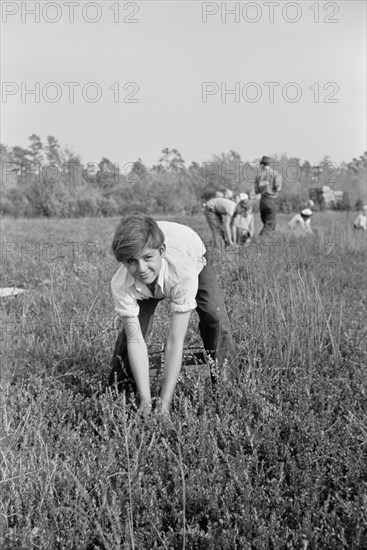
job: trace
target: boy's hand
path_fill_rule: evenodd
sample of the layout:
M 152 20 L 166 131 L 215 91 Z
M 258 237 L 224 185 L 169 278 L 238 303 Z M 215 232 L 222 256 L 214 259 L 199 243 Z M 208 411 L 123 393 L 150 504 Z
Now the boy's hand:
M 164 403 L 161 400 L 157 411 L 160 417 L 161 416 L 167 418 L 169 418 L 170 414 L 169 409 L 170 408 L 169 403 Z

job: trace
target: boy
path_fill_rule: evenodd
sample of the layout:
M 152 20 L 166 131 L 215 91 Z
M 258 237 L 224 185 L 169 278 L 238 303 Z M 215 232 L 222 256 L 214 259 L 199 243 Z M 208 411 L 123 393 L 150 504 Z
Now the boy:
M 363 206 L 361 211 L 360 213 L 355 220 L 353 224 L 354 229 L 367 231 L 367 205 L 366 205 L 364 206 Z
M 139 411 L 149 410 L 151 398 L 149 380 L 149 367 L 147 347 L 145 342 L 151 329 L 155 307 L 161 299 L 168 298 L 171 303 L 171 319 L 165 351 L 165 360 L 161 393 L 161 413 L 167 415 L 181 367 L 184 341 L 192 309 L 196 309 L 200 318 L 199 329 L 207 353 L 221 364 L 227 357 L 233 368 L 234 346 L 222 294 L 217 283 L 216 277 L 205 256 L 205 247 L 199 236 L 189 227 L 176 223 L 156 220 L 136 211 L 122 220 L 116 230 L 112 245 L 115 257 L 122 264 L 113 277 L 111 285 L 116 310 L 122 319 L 123 328 L 116 341 L 109 384 L 116 383 L 125 390 L 131 387 L 139 393 Z

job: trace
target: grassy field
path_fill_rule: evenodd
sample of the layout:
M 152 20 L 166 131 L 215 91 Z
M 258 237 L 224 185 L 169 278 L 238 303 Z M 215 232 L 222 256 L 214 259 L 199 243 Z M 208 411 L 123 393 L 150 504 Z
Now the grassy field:
M 367 513 L 366 302 L 366 234 L 353 234 L 346 213 L 316 213 L 313 218 L 315 237 L 295 240 L 285 229 L 290 216 L 279 215 L 278 229 L 271 242 L 255 241 L 239 253 L 208 250 L 223 289 L 243 369 L 238 385 L 227 382 L 225 364 L 219 371 L 218 395 L 213 392 L 208 378 L 183 374 L 177 386 L 170 420 L 154 415 L 141 420 L 122 398 L 104 390 L 116 334 L 109 282 L 117 266 L 109 249 L 117 219 L 51 220 L 2 220 L 2 286 L 19 286 L 28 290 L 20 297 L 1 300 L 1 339 L 3 354 L 1 371 L 0 542 L 1 550 L 186 549 L 254 550 L 273 549 L 367 549 Z M 167 304 L 159 305 L 150 345 L 151 349 L 161 349 L 169 320 Z M 195 228 L 206 243 L 210 236 L 203 216 L 174 219 Z M 199 345 L 196 312 L 190 322 L 186 346 Z

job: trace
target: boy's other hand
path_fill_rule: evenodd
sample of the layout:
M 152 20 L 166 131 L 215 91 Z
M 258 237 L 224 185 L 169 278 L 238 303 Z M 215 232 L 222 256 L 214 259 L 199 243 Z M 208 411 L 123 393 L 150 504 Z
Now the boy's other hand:
M 152 407 L 151 402 L 152 401 L 141 401 L 139 407 L 138 412 L 143 416 L 148 416 L 151 412 Z

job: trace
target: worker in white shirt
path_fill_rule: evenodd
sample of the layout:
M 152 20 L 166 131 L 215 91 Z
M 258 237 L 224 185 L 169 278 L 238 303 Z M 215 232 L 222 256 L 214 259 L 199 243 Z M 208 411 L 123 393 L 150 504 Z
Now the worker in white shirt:
M 237 206 L 235 202 L 229 199 L 223 198 L 213 198 L 208 201 L 204 208 L 204 214 L 212 234 L 214 246 L 217 246 L 217 235 L 219 234 L 224 241 L 226 246 L 233 245 L 231 226 L 234 215 L 235 215 Z
M 313 232 L 311 228 L 311 224 L 312 210 L 308 208 L 306 208 L 292 218 L 288 224 L 289 228 L 294 232 L 298 234 L 303 235 L 312 234 Z
M 234 197 L 235 202 L 239 205 L 240 208 L 233 218 L 232 229 L 233 240 L 235 244 L 244 244 L 250 241 L 254 235 L 254 218 L 252 206 L 249 203 L 249 197 L 247 193 L 237 193 Z
M 366 231 L 367 231 L 367 205 L 363 206 L 362 210 L 355 220 L 353 225 L 354 229 L 360 229 Z

